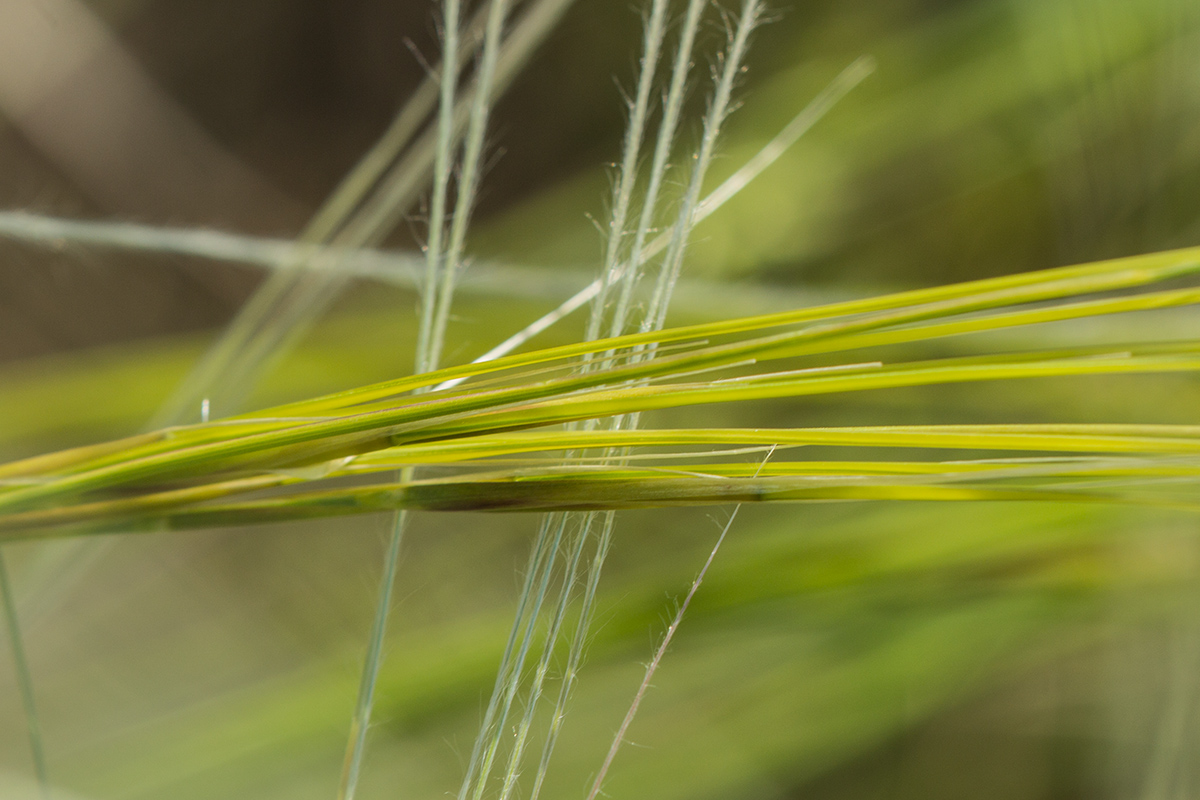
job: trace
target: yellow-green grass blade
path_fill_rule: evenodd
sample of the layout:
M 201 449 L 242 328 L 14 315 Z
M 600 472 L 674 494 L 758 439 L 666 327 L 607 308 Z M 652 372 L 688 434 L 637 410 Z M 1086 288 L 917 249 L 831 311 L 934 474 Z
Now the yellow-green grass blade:
M 978 500 L 1159 503 L 1200 509 L 1200 502 L 1126 494 L 988 485 L 952 485 L 880 479 L 873 483 L 854 475 L 855 483 L 836 483 L 804 476 L 766 476 L 759 479 L 693 475 L 668 477 L 632 478 L 570 475 L 554 477 L 453 481 L 431 481 L 403 486 L 381 486 L 314 493 L 282 499 L 199 509 L 162 517 L 162 529 L 250 524 L 407 507 L 424 510 L 529 511 L 626 509 L 754 502 L 790 502 L 847 500 Z
M 311 491 L 270 499 L 215 506 L 197 505 L 237 494 L 301 482 L 299 478 L 274 475 L 0 516 L 0 531 L 22 539 L 37 530 L 86 523 L 90 530 L 167 529 L 269 522 L 400 509 L 525 511 L 645 508 L 714 503 L 890 499 L 960 500 L 975 499 L 1097 501 L 1194 506 L 1199 498 L 1190 489 L 1200 475 L 1200 460 L 1179 458 L 1079 457 L 936 462 L 906 461 L 819 461 L 698 464 L 684 468 L 571 465 Z M 1131 493 L 1129 486 L 1166 491 Z M 1160 488 L 1153 485 L 1158 479 L 1168 479 Z
M 267 410 L 242 418 L 217 419 L 207 423 L 171 427 L 98 444 L 81 446 L 0 465 L 0 492 L 5 482 L 26 477 L 70 474 L 193 445 L 228 440 L 250 434 L 279 430 L 297 425 L 335 418 L 336 414 L 317 416 L 268 416 L 275 410 Z M 525 370 L 518 374 L 522 381 L 527 381 L 573 369 L 573 365 L 565 364 L 557 367 Z M 490 385 L 505 378 L 487 378 L 473 383 L 468 393 Z M 358 413 L 372 409 L 367 404 L 346 406 Z M 676 347 L 666 346 L 659 351 L 670 353 Z M 388 408 L 396 405 L 394 401 L 377 408 Z M 440 393 L 439 397 L 449 397 L 450 393 Z
M 381 450 L 354 459 L 345 469 L 373 466 L 386 467 L 451 463 L 523 453 L 637 447 L 718 446 L 722 445 L 795 447 L 820 445 L 1055 452 L 1132 453 L 1200 453 L 1200 426 L 1117 424 L 1022 424 L 1018 425 L 946 425 L 779 429 L 670 429 L 541 431 L 486 435 L 466 440 L 409 445 Z
M 258 417 L 236 420 L 222 420 L 202 425 L 174 428 L 104 444 L 83 447 L 0 466 L 0 480 L 33 475 L 66 474 L 128 461 L 132 459 L 198 445 L 226 441 L 253 434 L 268 433 L 310 423 L 334 420 L 333 416 L 299 418 L 277 417 Z M 889 344 L 937 335 L 947 335 L 990 327 L 986 318 L 849 338 L 845 343 L 849 348 L 871 344 Z M 1046 320 L 1058 309 L 1041 309 L 1007 315 L 1011 319 L 1021 319 L 1017 324 Z M 581 382 L 572 381 L 563 386 L 545 382 L 540 385 L 547 390 L 556 388 L 561 391 L 579 387 Z M 1128 298 L 1118 301 L 1099 301 L 1105 304 L 1120 304 L 1125 311 L 1139 298 Z M 828 351 L 825 347 L 811 348 L 801 346 L 786 353 Z M 393 409 L 394 405 L 360 409 L 360 413 Z M 437 397 L 474 397 L 476 393 L 467 391 Z M 1169 293 L 1178 297 L 1193 294 L 1193 290 Z M 1077 355 L 1100 354 L 1096 349 L 1087 353 L 1076 349 Z
M 468 436 L 660 408 L 910 386 L 1034 377 L 1200 371 L 1200 343 L 1188 342 L 1142 346 L 1118 352 L 1090 349 L 947 359 L 884 366 L 872 364 L 843 369 L 815 369 L 749 376 L 714 382 L 607 388 L 541 399 L 537 396 L 555 393 L 553 386 L 518 387 L 440 399 L 430 394 L 395 408 L 325 420 L 162 452 L 0 493 L 0 512 L 13 511 L 88 492 L 146 481 L 159 481 L 207 473 L 286 467 L 381 449 L 397 443 Z
M 260 419 L 232 422 L 221 420 L 199 425 L 173 427 L 97 444 L 78 447 L 0 465 L 0 483 L 26 477 L 53 475 L 65 475 L 122 462 L 148 454 L 172 451 L 183 447 L 213 442 L 225 441 L 241 436 L 286 428 L 308 420 L 289 419 L 283 420 Z
M 814 354 L 924 341 L 972 333 L 992 332 L 1015 327 L 1137 311 L 1147 311 L 1200 303 L 1200 289 L 1181 289 L 1140 294 L 1128 297 L 1105 298 L 1009 312 L 1004 312 L 947 321 L 841 336 L 807 345 L 797 345 L 789 348 L 788 355 Z
M 53 526 L 93 519 L 140 516 L 243 493 L 325 477 L 383 472 L 409 466 L 458 464 L 470 466 L 474 461 L 518 454 L 622 448 L 738 445 L 786 448 L 817 445 L 836 446 L 1126 454 L 1194 454 L 1200 451 L 1200 426 L 1146 425 L 964 425 L 956 426 L 903 426 L 813 429 L 732 429 L 520 432 L 482 436 L 465 440 L 393 447 L 315 469 L 271 472 L 263 475 L 117 499 L 63 506 L 38 512 L 11 515 L 3 524 L 8 528 Z M 763 471 L 769 475 L 826 474 L 913 474 L 940 475 L 1012 468 L 1012 461 L 934 463 L 926 462 L 835 462 L 770 463 Z M 1100 472 L 1086 465 L 1072 464 L 1070 475 L 1132 474 L 1143 478 L 1194 474 L 1191 467 L 1167 464 L 1139 465 L 1135 472 Z M 742 476 L 749 467 L 733 464 L 690 466 L 686 472 Z M 687 454 L 668 452 L 649 454 L 658 459 L 676 459 Z M 480 463 L 493 468 L 500 465 L 491 460 Z
M 1129 497 L 1102 493 L 1051 489 L 925 484 L 879 484 L 785 487 L 779 478 L 769 489 L 763 481 L 711 480 L 705 485 L 680 479 L 676 482 L 657 481 L 652 487 L 644 482 L 594 479 L 572 481 L 569 486 L 546 482 L 467 482 L 431 485 L 383 486 L 304 494 L 276 500 L 249 502 L 182 510 L 173 513 L 124 519 L 102 526 L 55 528 L 34 527 L 34 520 L 23 521 L 20 529 L 0 534 L 6 540 L 91 533 L 159 532 L 215 527 L 244 526 L 364 513 L 377 513 L 403 508 L 431 511 L 486 511 L 531 512 L 623 509 L 759 502 L 806 502 L 878 500 L 979 501 L 1135 502 Z M 1144 498 L 1140 502 L 1200 509 L 1200 504 Z
M 0 479 L 11 481 L 0 493 L 0 512 L 20 510 L 102 489 L 194 476 L 291 467 L 377 450 L 398 443 L 469 436 L 667 407 L 943 383 L 1044 376 L 1193 371 L 1200 365 L 1200 346 L 1190 342 L 1037 352 L 885 365 L 874 363 L 744 376 L 703 383 L 649 384 L 703 371 L 779 358 L 982 331 L 1089 315 L 1147 309 L 1196 302 L 1199 290 L 1187 289 L 1109 298 L 946 321 L 942 317 L 1091 292 L 1130 288 L 1195 272 L 1200 266 L 1195 249 L 980 281 L 816 308 L 570 346 L 412 377 L 224 421 L 174 429 L 129 440 L 54 454 L 0 467 Z M 518 372 L 509 377 L 515 383 L 428 393 L 418 398 L 397 396 L 409 390 L 463 376 L 499 376 L 506 370 L 538 368 L 580 353 L 617 350 L 651 342 L 690 342 L 696 346 L 651 361 L 631 362 L 606 371 L 530 380 Z M 738 334 L 806 321 L 819 323 L 797 330 L 710 346 L 696 337 Z
M 937 300 L 931 305 L 905 308 L 895 314 L 861 318 L 715 347 L 706 347 L 606 372 L 603 376 L 581 376 L 538 382 L 543 395 L 587 387 L 605 380 L 640 380 L 744 362 L 915 341 L 1035 323 L 1193 303 L 1200 299 L 1200 290 L 1187 289 L 1089 301 L 891 330 L 887 327 L 1007 302 L 1028 301 L 1033 288 L 1038 300 L 1061 291 L 1064 281 L 1075 291 L 1098 288 L 1096 279 L 1111 289 L 1114 276 L 1125 286 L 1130 281 L 1161 280 L 1192 268 L 1187 258 L 1168 259 L 1166 267 L 1141 264 L 1162 259 L 1143 256 L 1095 265 L 1044 271 L 1040 282 L 1024 276 L 960 284 L 960 288 L 1001 287 Z M 0 477 L 98 468 L 134 458 L 327 420 L 330 412 L 354 409 L 362 413 L 392 409 L 398 393 L 469 374 L 478 375 L 554 360 L 578 351 L 577 345 L 475 365 L 469 365 L 390 382 L 215 423 L 183 427 L 128 440 L 127 446 L 101 445 L 0 467 Z M 709 334 L 747 329 L 746 325 L 780 324 L 783 319 L 813 318 L 868 307 L 886 306 L 897 299 L 946 294 L 948 287 L 786 313 L 662 332 L 660 339 L 670 341 L 688 338 L 702 328 Z M 645 339 L 648 334 L 597 342 L 591 349 L 614 348 Z M 478 398 L 478 391 L 470 389 L 442 397 Z M 518 373 L 513 379 L 529 378 Z
M 639 386 L 593 390 L 521 405 L 512 409 L 482 412 L 437 422 L 424 422 L 395 430 L 394 438 L 399 441 L 465 436 L 488 431 L 520 429 L 633 412 L 705 404 L 805 396 L 865 390 L 1024 378 L 1186 372 L 1200 370 L 1200 342 L 1165 345 L 1103 348 L 933 360 L 885 366 L 876 362 L 839 368 L 821 368 L 749 376 L 713 382 Z
M 686 374 L 739 366 L 761 361 L 929 340 L 962 334 L 994 331 L 1021 326 L 1109 314 L 1158 309 L 1200 302 L 1200 289 L 1185 289 L 1059 305 L 930 324 L 892 328 L 877 319 L 848 321 L 840 326 L 809 329 L 714 347 L 704 347 L 653 362 L 630 364 L 607 371 L 602 378 L 589 381 L 563 379 L 560 389 L 585 388 L 586 384 L 682 377 Z M 395 397 L 384 401 L 348 406 L 362 412 L 385 409 L 394 405 Z M 900 321 L 926 317 L 928 310 L 917 309 Z M 1111 346 L 1087 352 L 1097 355 L 1120 346 Z M 1070 351 L 1083 356 L 1084 350 Z M 869 331 L 882 325 L 884 330 Z M 466 391 L 460 397 L 471 396 Z
M 905 309 L 904 313 L 855 321 L 855 328 L 867 329 L 1011 305 L 1143 286 L 1200 272 L 1200 248 L 1190 248 L 1085 265 L 1060 268 L 918 290 L 734 320 L 693 325 L 555 347 L 479 363 L 466 364 L 282 406 L 261 413 L 275 416 L 324 414 L 359 404 L 373 402 L 441 383 L 609 351 L 627 349 L 642 345 L 697 340 L 870 313 Z M 838 330 L 840 334 L 856 333 L 860 330 Z M 820 331 L 825 337 L 836 331 Z

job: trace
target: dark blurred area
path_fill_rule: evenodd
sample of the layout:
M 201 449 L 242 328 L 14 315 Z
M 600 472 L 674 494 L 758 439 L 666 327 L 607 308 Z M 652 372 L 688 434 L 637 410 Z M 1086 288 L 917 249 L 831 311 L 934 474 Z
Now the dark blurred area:
M 13 0 L 0 13 L 0 39 L 7 55 L 0 67 L 0 94 L 5 119 L 0 134 L 0 207 L 73 217 L 206 227 L 287 238 L 296 234 L 337 182 L 364 153 L 437 58 L 435 8 L 425 2 L 286 2 L 96 2 Z M 234 266 L 103 252 L 51 253 L 5 242 L 0 269 L 0 359 L 11 360 L 98 344 L 211 328 L 228 320 L 260 277 Z M 480 205 L 481 219 L 580 168 L 594 169 L 609 161 L 624 122 L 613 76 L 630 72 L 640 30 L 638 13 L 618 4 L 578 4 L 502 103 L 495 127 L 493 155 Z M 393 244 L 413 246 L 412 228 L 401 225 Z
M 878 58 L 879 72 L 720 221 L 694 258 L 698 272 L 779 282 L 927 284 L 1180 246 L 1195 234 L 1197 150 L 1196 10 L 1183 0 L 1129 4 L 1085 0 L 980 2 L 776 4 L 772 21 L 756 34 L 742 108 L 730 123 L 727 168 L 779 128 L 839 69 L 864 52 Z M 438 56 L 434 10 L 417 0 L 195 2 L 10 0 L 1 19 L 0 99 L 6 120 L 0 132 L 0 206 L 77 218 L 202 227 L 292 237 L 378 134 Z M 585 213 L 603 214 L 604 167 L 616 157 L 624 119 L 619 88 L 632 84 L 641 14 L 627 3 L 576 3 L 500 104 L 491 130 L 489 166 L 477 214 L 483 247 L 499 238 L 505 257 L 591 265 L 598 245 Z M 260 278 L 245 266 L 64 247 L 57 253 L 4 242 L 0 264 L 0 359 L 11 360 L 92 345 L 212 328 L 227 320 Z M 421 211 L 416 207 L 389 243 L 400 248 L 419 244 Z M 692 110 L 703 108 L 703 92 L 692 93 Z M 709 24 L 710 45 L 724 34 Z

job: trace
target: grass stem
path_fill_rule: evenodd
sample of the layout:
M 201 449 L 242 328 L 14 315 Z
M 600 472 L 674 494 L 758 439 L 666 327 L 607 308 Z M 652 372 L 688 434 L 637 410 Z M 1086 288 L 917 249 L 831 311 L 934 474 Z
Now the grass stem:
M 698 224 L 725 204 L 769 167 L 843 97 L 873 71 L 874 60 L 864 56 L 850 65 L 745 164 L 695 207 L 693 225 Z M 472 363 L 484 363 L 512 353 L 527 342 L 596 298 L 603 291 L 604 275 L 598 277 L 556 307 L 475 359 Z M 620 265 L 621 274 L 626 275 L 665 249 L 670 241 L 672 232 L 666 231 L 647 243 L 644 236 L 635 242 L 629 259 Z M 627 318 L 629 304 L 633 295 L 630 287 L 630 296 L 623 301 L 613 316 L 613 321 Z M 437 385 L 439 389 L 451 388 L 461 383 L 463 379 L 453 379 Z
M 693 582 L 647 667 L 643 678 L 598 772 L 586 800 L 594 800 L 600 792 L 604 781 L 647 692 L 654 676 L 691 602 L 701 585 L 741 508 L 741 504 L 737 504 L 734 508 L 702 567 Z M 759 467 L 759 473 L 771 456 L 772 448 Z
M 43 738 L 35 698 L 32 676 L 17 613 L 15 599 L 4 554 L 0 548 L 0 600 L 3 606 L 19 693 L 25 714 L 29 745 L 34 772 L 44 800 L 48 800 L 50 793 Z
M 358 783 L 378 678 L 383 659 L 383 647 L 403 538 L 408 518 L 407 511 L 401 510 L 395 515 L 384 561 L 374 618 L 370 634 L 345 756 L 338 794 L 338 800 L 353 800 Z

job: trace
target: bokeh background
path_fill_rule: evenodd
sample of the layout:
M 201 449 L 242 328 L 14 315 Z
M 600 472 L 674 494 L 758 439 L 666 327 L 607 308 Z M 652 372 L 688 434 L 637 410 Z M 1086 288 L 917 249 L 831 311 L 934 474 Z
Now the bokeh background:
M 607 785 L 612 798 L 1168 798 L 1200 792 L 1200 585 L 1194 516 L 1043 504 L 994 506 L 869 503 L 744 510 L 668 656 Z M 755 184 L 697 230 L 675 308 L 676 321 L 693 321 L 1189 245 L 1200 235 L 1200 6 L 1189 0 L 861 0 L 778 3 L 756 39 L 713 181 L 733 172 L 852 60 L 869 53 L 878 69 Z M 68 798 L 331 798 L 334 793 L 389 520 L 369 519 L 8 547 L 53 780 Z M 434 4 L 418 0 L 6 0 L 0 4 L 0 209 L 66 218 L 292 238 L 387 124 L 438 54 Z M 262 266 L 41 236 L 7 215 L 0 229 L 0 459 L 137 432 L 264 277 Z M 479 263 L 512 267 L 504 283 L 463 284 L 447 360 L 469 360 L 557 303 L 595 274 L 607 197 L 624 121 L 621 89 L 632 86 L 641 26 L 638 4 L 578 0 L 495 109 L 488 170 L 469 247 Z M 507 632 L 535 519 L 458 514 L 420 516 L 408 540 L 361 797 L 440 797 L 456 788 Z M 582 681 L 550 777 L 546 796 L 583 796 L 652 650 L 730 509 L 623 514 Z M 1193 379 L 1148 376 L 895 391 L 660 416 L 675 425 L 1066 421 L 1194 422 L 1200 390 Z M 248 405 L 263 405 L 393 377 L 411 369 L 416 294 L 387 281 L 354 281 L 297 346 L 260 378 Z M 0 647 L 0 796 L 33 797 L 26 728 L 7 649 Z M 1007 345 L 1196 333 L 1181 313 L 1152 323 L 1113 321 L 1009 335 Z M 424 222 L 417 206 L 385 245 L 400 252 L 419 246 Z M 574 318 L 537 341 L 570 341 L 583 329 Z M 710 53 L 725 37 L 714 15 L 704 37 Z M 689 104 L 702 112 L 705 88 L 698 85 Z

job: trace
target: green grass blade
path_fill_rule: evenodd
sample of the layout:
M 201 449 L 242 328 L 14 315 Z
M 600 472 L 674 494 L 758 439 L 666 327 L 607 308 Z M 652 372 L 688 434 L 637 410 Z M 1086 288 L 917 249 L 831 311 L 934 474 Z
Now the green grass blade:
M 0 517 L 0 538 L 7 540 L 120 530 L 170 530 L 222 525 L 242 525 L 403 509 L 450 511 L 588 511 L 744 502 L 787 502 L 864 499 L 968 499 L 1100 501 L 1190 507 L 1196 503 L 1200 463 L 1194 456 L 1109 455 L 953 461 L 776 461 L 764 467 L 745 463 L 704 463 L 676 466 L 571 465 L 496 471 L 445 478 L 304 491 L 275 498 L 217 505 L 176 502 L 171 492 L 130 500 L 115 500 Z
M 338 792 L 338 800 L 348 800 L 355 795 L 366 747 L 366 739 L 375 700 L 375 692 L 382 663 L 386 630 L 404 534 L 407 526 L 408 513 L 402 509 L 395 517 L 385 556 L 376 602 L 376 606 L 357 694 Z
M 845 320 L 832 328 L 805 329 L 785 336 L 811 340 L 826 339 L 962 313 L 982 311 L 1021 303 L 1038 302 L 1090 293 L 1133 288 L 1200 273 L 1200 247 L 1072 267 L 1066 267 L 826 305 L 779 313 L 636 334 L 552 348 L 444 369 L 424 376 L 415 376 L 272 409 L 269 414 L 319 414 L 400 394 L 425 386 L 534 366 L 611 350 L 631 349 L 640 345 L 692 341 L 764 331 L 768 329 L 887 312 L 893 314 Z M 1003 328 L 1001 323 L 992 328 L 970 328 L 971 332 Z M 1029 324 L 1016 318 L 1012 324 Z M 1050 321 L 1049 317 L 1030 321 Z
M 32 675 L 17 614 L 15 599 L 4 554 L 0 547 L 0 602 L 3 608 L 19 694 L 24 712 L 31 758 L 35 774 L 43 799 L 47 800 L 50 796 L 50 787 L 44 745 L 35 696 Z
M 1178 343 L 1137 347 L 1115 353 L 1108 349 L 1084 349 L 945 359 L 889 366 L 870 364 L 838 369 L 813 369 L 755 375 L 707 383 L 688 383 L 595 389 L 558 396 L 562 388 L 522 387 L 438 400 L 435 395 L 394 408 L 306 424 L 154 454 L 0 493 L 0 512 L 10 512 L 118 485 L 233 469 L 286 467 L 307 458 L 316 461 L 380 449 L 398 442 L 463 437 L 657 409 L 699 404 L 804 396 L 886 388 L 1041 377 L 1189 372 L 1200 370 L 1200 343 Z M 584 376 L 561 382 L 570 389 L 597 379 Z M 487 411 L 503 401 L 505 408 Z

